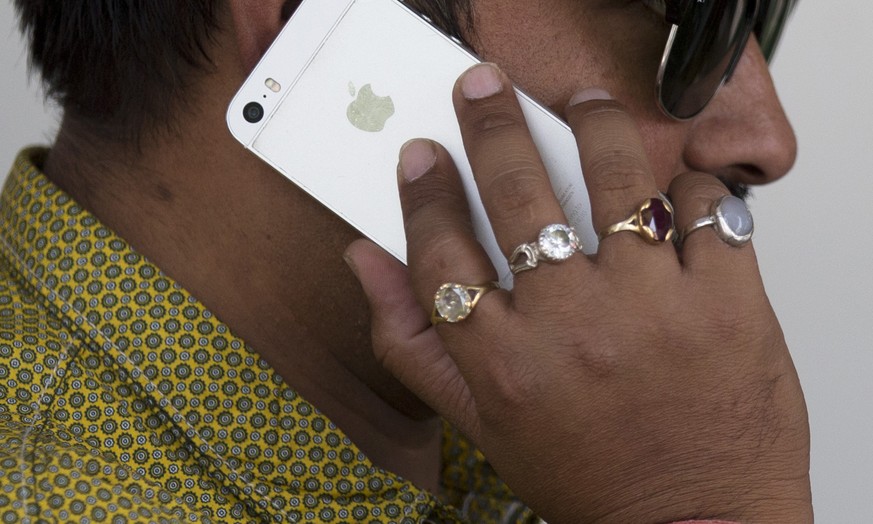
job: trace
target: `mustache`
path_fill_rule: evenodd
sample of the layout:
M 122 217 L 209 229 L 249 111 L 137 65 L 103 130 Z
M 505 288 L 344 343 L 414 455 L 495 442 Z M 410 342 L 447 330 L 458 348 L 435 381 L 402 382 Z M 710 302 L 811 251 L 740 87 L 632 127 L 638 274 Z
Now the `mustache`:
M 735 181 L 728 178 L 719 176 L 719 180 L 726 186 L 732 195 L 746 201 L 752 196 L 752 191 L 749 185 L 747 184 Z

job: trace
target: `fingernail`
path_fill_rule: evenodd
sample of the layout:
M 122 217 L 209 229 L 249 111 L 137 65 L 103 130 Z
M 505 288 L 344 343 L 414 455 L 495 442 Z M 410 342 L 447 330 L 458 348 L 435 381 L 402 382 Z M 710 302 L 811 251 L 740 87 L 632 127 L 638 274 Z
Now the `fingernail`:
M 483 63 L 472 67 L 465 72 L 461 79 L 461 88 L 463 96 L 469 100 L 477 100 L 487 98 L 499 93 L 503 90 L 503 84 L 500 72 L 496 65 L 488 63 Z
M 348 251 L 343 253 L 342 257 L 345 262 L 348 266 L 357 279 L 358 277 L 358 270 L 357 266 L 355 262 L 351 256 Z
M 401 174 L 406 181 L 411 182 L 417 179 L 426 173 L 435 165 L 437 158 L 436 151 L 431 141 L 423 139 L 412 139 L 402 146 L 400 153 L 399 169 Z
M 593 100 L 613 100 L 612 96 L 606 91 L 599 88 L 588 88 L 576 93 L 570 100 L 569 105 L 572 106 L 578 105 Z

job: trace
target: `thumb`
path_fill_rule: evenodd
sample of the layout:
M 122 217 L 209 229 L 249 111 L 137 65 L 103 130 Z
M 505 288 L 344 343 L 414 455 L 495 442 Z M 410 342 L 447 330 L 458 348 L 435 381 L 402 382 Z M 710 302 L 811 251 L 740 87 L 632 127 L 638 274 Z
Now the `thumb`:
M 407 267 L 369 240 L 356 240 L 345 250 L 344 258 L 361 284 L 370 306 L 374 354 L 379 362 L 408 388 L 444 418 L 470 436 L 478 434 L 473 400 L 466 383 L 454 362 L 444 348 L 442 341 L 419 304 L 412 290 Z

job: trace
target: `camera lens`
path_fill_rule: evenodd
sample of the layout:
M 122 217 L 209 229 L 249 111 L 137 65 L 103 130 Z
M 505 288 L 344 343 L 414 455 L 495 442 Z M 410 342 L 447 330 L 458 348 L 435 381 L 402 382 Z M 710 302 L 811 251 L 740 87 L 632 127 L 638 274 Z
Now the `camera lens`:
M 252 123 L 256 123 L 262 120 L 264 113 L 264 109 L 262 105 L 257 102 L 251 102 L 246 104 L 243 110 L 243 115 L 246 121 Z

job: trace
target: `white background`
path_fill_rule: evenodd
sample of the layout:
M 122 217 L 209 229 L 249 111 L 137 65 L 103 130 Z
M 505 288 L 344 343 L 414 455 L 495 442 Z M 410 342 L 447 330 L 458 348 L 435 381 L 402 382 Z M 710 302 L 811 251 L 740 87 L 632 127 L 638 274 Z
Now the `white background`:
M 770 298 L 780 318 L 805 389 L 812 427 L 812 481 L 817 520 L 824 523 L 863 522 L 873 519 L 873 323 L 873 272 L 871 268 L 873 217 L 873 107 L 870 91 L 873 84 L 873 35 L 868 28 L 873 18 L 873 3 L 867 0 L 801 1 L 772 68 L 785 108 L 794 125 L 800 142 L 799 160 L 792 174 L 772 186 L 756 190 L 752 205 L 758 227 L 755 244 Z M 57 128 L 56 113 L 44 108 L 36 81 L 27 81 L 25 53 L 15 27 L 11 1 L 0 4 L 0 139 L 0 172 L 4 175 L 18 148 L 31 142 L 47 143 Z

